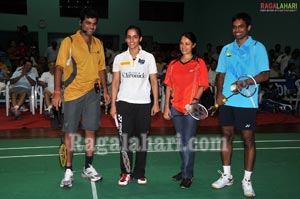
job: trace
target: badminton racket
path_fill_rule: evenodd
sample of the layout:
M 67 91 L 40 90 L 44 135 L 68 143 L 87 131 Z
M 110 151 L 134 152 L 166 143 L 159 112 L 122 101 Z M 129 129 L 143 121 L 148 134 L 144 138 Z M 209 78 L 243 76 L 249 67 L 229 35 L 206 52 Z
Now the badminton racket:
M 201 120 L 207 118 L 208 116 L 208 112 L 206 108 L 202 105 L 198 103 L 193 103 L 191 104 L 187 104 L 185 107 L 185 109 L 189 114 L 191 116 L 195 119 L 197 120 Z
M 123 138 L 122 129 L 119 128 L 119 123 L 117 118 L 117 114 L 116 113 L 114 117 L 115 123 L 115 124 L 119 132 L 119 139 L 120 145 L 120 149 L 122 156 L 123 163 L 125 167 L 127 173 L 130 174 L 131 172 L 130 162 L 126 149 L 124 149 L 123 142 Z
M 65 134 L 61 133 L 61 136 L 59 148 L 59 163 L 62 168 L 64 168 L 66 166 L 67 158 L 67 148 L 64 142 L 64 135 Z M 60 106 L 59 110 L 53 109 L 54 118 L 55 116 L 59 122 L 60 121 L 62 120 L 61 108 Z
M 59 162 L 60 166 L 64 168 L 66 166 L 67 156 L 67 150 L 66 146 L 64 142 L 63 135 L 61 137 L 61 142 L 59 146 Z
M 225 103 L 229 100 L 228 99 L 237 94 L 240 94 L 245 97 L 250 98 L 251 102 L 255 108 L 255 104 L 252 98 L 252 96 L 256 93 L 257 89 L 257 84 L 254 78 L 250 75 L 241 75 L 237 80 L 237 81 L 232 84 L 231 85 L 230 89 L 233 93 L 229 96 L 224 98 L 221 102 Z M 212 116 L 214 115 L 218 108 L 219 108 L 220 104 L 216 103 L 213 107 L 212 105 L 208 110 L 209 114 Z

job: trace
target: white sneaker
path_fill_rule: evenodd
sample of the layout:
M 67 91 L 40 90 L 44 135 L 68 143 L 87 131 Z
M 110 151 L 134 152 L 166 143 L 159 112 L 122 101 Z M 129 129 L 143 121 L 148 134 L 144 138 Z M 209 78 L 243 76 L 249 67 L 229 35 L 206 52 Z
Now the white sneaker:
M 232 185 L 234 181 L 233 182 L 233 177 L 234 176 L 230 175 L 223 174 L 220 170 L 217 172 L 221 174 L 221 176 L 218 180 L 211 184 L 211 187 L 215 189 L 220 189 L 226 186 L 228 186 Z
M 84 178 L 88 178 L 92 181 L 95 182 L 103 179 L 103 178 L 95 169 L 92 165 L 89 165 L 89 167 L 85 169 L 85 167 L 82 172 L 82 177 Z
M 252 185 L 251 180 L 248 180 L 244 178 L 242 181 L 242 186 L 244 193 L 245 196 L 248 197 L 255 197 L 255 193 L 253 188 Z
M 60 187 L 63 188 L 68 188 L 72 187 L 73 177 L 73 171 L 72 173 L 71 169 L 66 169 L 64 176 L 64 177 L 61 182 Z
M 118 184 L 121 186 L 125 186 L 131 181 L 131 177 L 130 174 L 124 173 L 121 175 L 120 181 L 119 179 Z
M 137 180 L 138 184 L 142 185 L 147 184 L 147 179 L 145 178 L 140 178 Z
M 21 112 L 26 112 L 30 110 L 24 106 L 26 105 L 22 105 L 19 109 Z

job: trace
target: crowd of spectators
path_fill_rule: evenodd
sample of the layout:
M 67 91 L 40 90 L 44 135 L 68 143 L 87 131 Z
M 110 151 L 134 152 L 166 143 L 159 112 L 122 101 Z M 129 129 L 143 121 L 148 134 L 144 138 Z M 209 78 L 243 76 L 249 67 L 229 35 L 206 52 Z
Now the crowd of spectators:
M 0 44 L 1 48 L 0 51 L 0 89 L 4 89 L 7 82 L 11 79 L 13 74 L 18 70 L 21 70 L 27 60 L 30 60 L 32 64 L 32 71 L 35 72 L 36 77 L 34 80 L 36 84 L 46 88 L 48 85 L 40 79 L 43 73 L 47 73 L 51 80 L 53 75 L 49 74 L 49 64 L 54 65 L 59 48 L 59 44 L 55 41 L 49 41 L 49 46 L 41 52 L 30 36 L 27 26 L 25 25 L 18 30 L 17 38 L 10 40 L 9 45 L 5 48 Z M 270 78 L 277 78 L 286 79 L 286 86 L 288 90 L 288 95 L 296 94 L 297 90 L 294 83 L 300 76 L 300 57 L 299 48 L 286 45 L 282 52 L 281 44 L 276 44 L 273 48 L 268 50 L 270 69 Z M 177 44 L 170 44 L 166 49 L 166 45 L 162 50 L 162 45 L 154 41 L 150 49 L 146 49 L 154 55 L 156 59 L 158 70 L 158 78 L 162 83 L 168 64 L 171 60 L 180 56 L 180 52 Z M 217 65 L 219 54 L 223 46 L 218 44 L 214 49 L 212 43 L 207 43 L 204 54 L 198 54 L 206 63 L 209 74 L 209 81 L 210 87 L 203 96 L 207 98 L 208 104 L 214 98 L 215 81 L 216 74 L 215 70 Z M 120 52 L 110 49 L 110 47 L 104 44 L 106 56 L 108 75 L 111 75 L 110 69 L 114 58 Z M 46 110 L 50 111 L 47 107 L 51 107 L 51 104 L 47 98 L 47 103 Z M 163 85 L 161 85 L 160 92 L 161 94 L 163 91 Z M 148 44 L 145 48 L 150 48 Z M 47 96 L 52 96 L 48 92 Z

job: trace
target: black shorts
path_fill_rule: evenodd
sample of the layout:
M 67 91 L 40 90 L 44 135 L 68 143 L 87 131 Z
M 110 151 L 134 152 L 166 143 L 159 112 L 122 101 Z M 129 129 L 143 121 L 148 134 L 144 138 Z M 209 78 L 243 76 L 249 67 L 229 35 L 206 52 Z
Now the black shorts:
M 219 108 L 219 125 L 222 126 L 233 126 L 240 130 L 253 130 L 256 126 L 256 115 L 257 109 L 255 108 L 246 108 L 234 107 L 224 105 Z

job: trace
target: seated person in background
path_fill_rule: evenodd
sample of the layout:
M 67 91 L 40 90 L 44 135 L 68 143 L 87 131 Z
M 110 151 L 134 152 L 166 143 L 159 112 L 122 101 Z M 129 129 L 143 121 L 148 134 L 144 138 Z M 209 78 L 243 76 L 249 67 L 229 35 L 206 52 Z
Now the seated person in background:
M 10 80 L 10 83 L 12 87 L 10 90 L 10 92 L 12 99 L 12 104 L 11 111 L 16 117 L 16 119 L 18 119 L 21 113 L 19 109 L 22 104 L 24 103 L 26 96 L 31 94 L 31 87 L 35 85 L 36 74 L 32 70 L 32 61 L 30 60 L 24 60 L 24 65 L 16 70 L 13 74 Z
M 201 104 L 205 106 L 206 108 L 210 108 L 210 107 L 215 105 L 215 93 L 216 95 L 215 87 L 215 83 L 217 72 L 216 73 L 217 61 L 213 58 L 211 58 L 211 60 L 207 65 L 208 71 L 208 75 L 209 89 L 206 89 L 203 93 L 201 99 Z
M 156 62 L 158 75 L 160 77 L 162 74 L 164 68 L 167 64 L 168 63 L 164 62 L 164 60 L 162 56 L 160 55 L 159 54 L 156 58 Z
M 51 97 L 52 97 L 54 89 L 54 77 L 55 65 L 55 61 L 49 61 L 48 63 L 49 71 L 42 73 L 41 77 L 39 80 L 39 85 L 43 87 L 44 89 L 44 94 L 46 107 L 45 110 L 45 114 L 50 116 L 51 117 L 53 116 L 52 105 Z
M 9 76 L 7 74 L 5 70 L 0 68 L 0 91 L 5 89 L 6 85 L 5 82 L 9 80 Z
M 0 57 L 0 70 L 3 70 L 4 76 L 1 76 L 1 78 L 5 77 L 9 77 L 10 72 L 6 64 L 5 65 L 5 61 L 3 57 Z
M 276 62 L 272 61 L 271 63 L 270 61 L 270 78 L 281 78 L 283 76 L 280 69 L 280 65 Z
M 295 84 L 295 82 L 299 77 L 297 73 L 295 71 L 295 63 L 288 63 L 288 66 L 285 68 L 284 73 L 284 78 L 286 79 L 287 97 L 291 100 L 292 96 L 297 93 L 297 88 Z M 289 102 L 291 103 L 291 101 Z
M 6 87 L 5 82 L 7 79 L 5 78 L 7 78 L 4 70 L 2 69 L 0 69 L 0 91 L 5 89 L 5 85 Z

